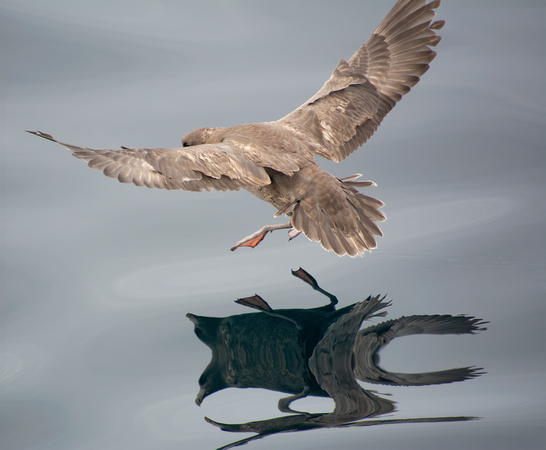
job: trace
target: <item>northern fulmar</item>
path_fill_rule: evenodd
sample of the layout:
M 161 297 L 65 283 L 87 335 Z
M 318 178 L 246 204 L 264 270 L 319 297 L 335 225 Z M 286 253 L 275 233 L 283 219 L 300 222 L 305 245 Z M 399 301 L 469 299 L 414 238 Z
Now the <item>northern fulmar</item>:
M 383 202 L 360 193 L 355 189 L 376 185 L 371 181 L 359 181 L 360 174 L 338 179 L 316 165 L 315 154 L 338 163 L 361 146 L 370 138 L 386 115 L 395 105 L 419 80 L 437 54 L 429 47 L 436 46 L 441 38 L 434 32 L 442 28 L 444 21 L 432 21 L 441 0 L 399 0 L 365 44 L 347 61 L 341 60 L 330 78 L 314 96 L 289 114 L 276 121 L 241 125 L 225 128 L 199 128 L 184 136 L 181 148 L 140 149 L 123 147 L 119 150 L 99 150 L 71 145 L 58 141 L 48 134 L 37 131 L 31 133 L 58 143 L 71 150 L 74 156 L 87 162 L 89 166 L 123 182 L 151 188 L 194 191 L 219 191 L 244 189 L 277 208 L 276 217 L 283 214 L 289 217 L 289 223 L 266 226 L 235 244 L 232 251 L 241 246 L 256 247 L 268 232 L 278 229 L 289 229 L 290 240 L 302 232 L 311 240 L 319 241 L 323 248 L 339 255 L 359 255 L 376 247 L 375 236 L 383 236 L 376 222 L 384 221 Z

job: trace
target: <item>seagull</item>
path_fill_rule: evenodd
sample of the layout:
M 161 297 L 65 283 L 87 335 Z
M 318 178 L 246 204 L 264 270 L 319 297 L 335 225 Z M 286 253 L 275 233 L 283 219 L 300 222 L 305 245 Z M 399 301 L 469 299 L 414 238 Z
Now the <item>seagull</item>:
M 224 127 L 199 128 L 184 136 L 181 148 L 157 148 L 151 149 L 122 147 L 118 150 L 94 149 L 66 144 L 41 131 L 28 132 L 62 145 L 72 151 L 73 156 L 86 161 L 88 165 L 121 182 L 154 188 L 200 192 L 215 190 L 222 191 L 243 189 L 276 207 L 275 217 L 285 215 L 290 220 L 286 223 L 267 225 L 236 243 L 231 249 L 257 246 L 270 231 L 289 228 L 289 240 L 302 233 L 309 239 L 319 242 L 323 248 L 339 255 L 357 256 L 376 248 L 376 236 L 383 236 L 377 223 L 386 220 L 381 201 L 361 193 L 357 189 L 376 185 L 371 181 L 359 180 L 360 174 L 339 178 L 318 167 L 315 156 L 319 156 L 335 162 L 343 160 L 359 148 L 371 137 L 387 114 L 420 79 L 436 55 L 432 48 L 442 39 L 436 33 L 446 21 L 433 19 L 441 0 L 399 0 L 364 45 L 359 48 L 348 61 L 341 60 L 322 88 L 306 102 L 284 117 L 275 121 Z

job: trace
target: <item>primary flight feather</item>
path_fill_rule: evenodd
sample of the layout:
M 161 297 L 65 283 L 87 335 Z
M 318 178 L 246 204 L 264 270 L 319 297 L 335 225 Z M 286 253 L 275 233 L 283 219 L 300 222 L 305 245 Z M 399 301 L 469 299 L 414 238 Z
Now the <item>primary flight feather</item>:
M 119 150 L 99 150 L 71 145 L 58 141 L 48 134 L 36 131 L 31 133 L 58 143 L 71 150 L 74 156 L 87 162 L 89 166 L 123 182 L 153 188 L 199 191 L 216 189 L 220 191 L 245 189 L 277 208 L 276 216 L 283 214 L 289 217 L 289 223 L 266 226 L 235 244 L 232 250 L 242 246 L 254 247 L 272 230 L 291 227 L 290 238 L 302 232 L 310 239 L 320 242 L 325 249 L 340 255 L 356 256 L 376 247 L 375 236 L 383 236 L 376 223 L 385 220 L 381 201 L 362 194 L 355 188 L 373 186 L 372 181 L 357 181 L 358 175 L 339 179 L 316 165 L 315 155 L 337 162 L 346 158 L 370 138 L 386 115 L 395 105 L 419 80 L 437 53 L 430 49 L 441 40 L 435 32 L 443 27 L 445 21 L 432 21 L 441 0 L 399 0 L 365 44 L 347 61 L 341 60 L 329 79 L 315 95 L 288 115 L 276 121 L 242 125 L 226 128 L 200 128 L 182 137 L 182 148 L 162 149 L 140 149 L 123 147 Z

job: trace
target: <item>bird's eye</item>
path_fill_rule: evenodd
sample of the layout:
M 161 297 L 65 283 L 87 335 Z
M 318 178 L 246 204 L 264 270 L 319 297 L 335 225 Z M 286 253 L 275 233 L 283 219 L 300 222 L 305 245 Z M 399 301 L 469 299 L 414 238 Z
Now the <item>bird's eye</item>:
M 182 146 L 184 147 L 188 147 L 190 145 L 186 142 L 182 142 Z

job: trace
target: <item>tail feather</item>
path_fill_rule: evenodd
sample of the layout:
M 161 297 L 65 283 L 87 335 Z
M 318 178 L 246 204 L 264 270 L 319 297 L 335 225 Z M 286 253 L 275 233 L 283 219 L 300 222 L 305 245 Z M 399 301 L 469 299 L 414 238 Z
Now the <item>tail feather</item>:
M 384 236 L 376 223 L 386 220 L 384 213 L 380 210 L 384 205 L 381 201 L 360 193 L 354 186 L 374 186 L 373 181 L 358 182 L 355 176 L 339 179 L 318 168 L 310 174 L 312 180 L 307 193 L 302 200 L 296 202 L 292 210 L 291 223 L 295 229 L 304 233 L 309 239 L 317 241 L 327 250 L 332 251 L 341 256 L 346 254 L 353 256 L 361 255 L 366 251 L 370 251 L 377 246 L 375 236 Z

